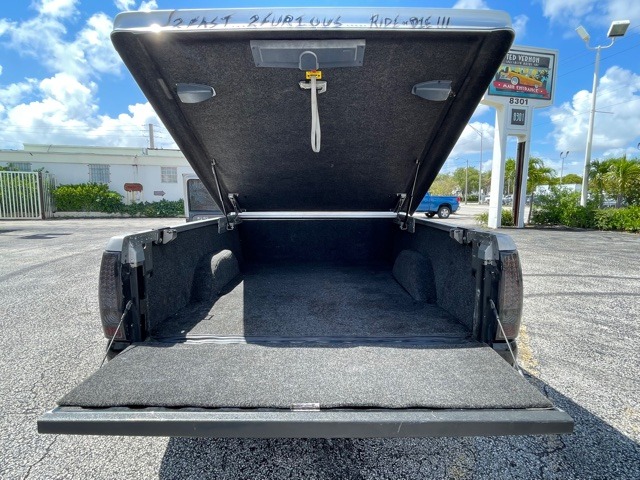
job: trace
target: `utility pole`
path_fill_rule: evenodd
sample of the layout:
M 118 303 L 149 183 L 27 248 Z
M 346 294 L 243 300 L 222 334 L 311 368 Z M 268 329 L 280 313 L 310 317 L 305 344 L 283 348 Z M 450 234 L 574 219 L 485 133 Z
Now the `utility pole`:
M 151 123 L 148 124 L 149 134 L 149 147 L 150 149 L 154 149 L 155 147 L 154 137 L 154 133 L 153 124 Z

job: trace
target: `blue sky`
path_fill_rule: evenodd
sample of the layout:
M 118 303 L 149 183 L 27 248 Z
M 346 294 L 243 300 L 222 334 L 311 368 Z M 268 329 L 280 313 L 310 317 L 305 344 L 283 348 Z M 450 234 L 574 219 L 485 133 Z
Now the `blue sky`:
M 535 111 L 530 154 L 542 157 L 550 165 L 559 169 L 561 151 L 571 151 L 565 162 L 565 173 L 580 173 L 583 163 L 595 54 L 587 49 L 574 30 L 581 23 L 591 33 L 592 43 L 607 43 L 606 34 L 611 20 L 629 19 L 632 23 L 627 35 L 602 53 L 593 150 L 593 158 L 622 155 L 639 156 L 640 133 L 640 2 L 625 0 L 562 0 L 500 1 L 496 0 L 368 1 L 223 1 L 145 0 L 35 0 L 5 2 L 0 22 L 0 149 L 22 149 L 25 143 L 148 146 L 146 124 L 155 123 L 157 145 L 169 149 L 173 143 L 111 46 L 109 36 L 114 16 L 121 10 L 261 6 L 313 5 L 318 6 L 414 6 L 500 9 L 510 13 L 517 33 L 516 44 L 560 50 L 554 106 Z M 443 170 L 449 171 L 467 162 L 477 166 L 480 161 L 480 136 L 470 128 L 466 128 Z M 494 110 L 481 105 L 471 121 L 472 126 L 484 132 L 483 151 L 483 171 L 491 167 Z M 515 142 L 509 142 L 509 155 L 515 155 Z

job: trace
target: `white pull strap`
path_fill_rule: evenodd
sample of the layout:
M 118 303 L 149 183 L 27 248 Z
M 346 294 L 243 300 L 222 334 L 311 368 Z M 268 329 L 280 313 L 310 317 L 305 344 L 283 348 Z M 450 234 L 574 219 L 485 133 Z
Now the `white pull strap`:
M 316 153 L 320 152 L 321 144 L 321 131 L 317 97 L 317 95 L 326 92 L 326 81 L 319 81 L 313 76 L 312 76 L 309 83 L 302 81 L 299 84 L 301 89 L 307 89 L 311 90 L 311 133 L 310 137 L 312 150 Z
M 310 81 L 311 83 L 311 144 L 312 150 L 316 153 L 320 152 L 321 142 L 321 131 L 318 107 L 317 96 L 316 77 L 311 77 Z

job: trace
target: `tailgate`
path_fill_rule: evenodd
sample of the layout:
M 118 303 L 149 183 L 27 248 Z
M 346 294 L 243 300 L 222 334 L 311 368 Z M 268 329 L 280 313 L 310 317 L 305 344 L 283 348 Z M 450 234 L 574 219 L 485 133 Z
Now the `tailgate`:
M 233 437 L 398 437 L 570 433 L 574 423 L 567 414 L 554 408 L 548 399 L 532 386 L 489 347 L 472 342 L 444 347 L 395 346 L 298 346 L 257 343 L 206 344 L 174 344 L 145 343 L 131 347 L 99 370 L 59 401 L 59 406 L 39 419 L 38 428 L 41 433 Z

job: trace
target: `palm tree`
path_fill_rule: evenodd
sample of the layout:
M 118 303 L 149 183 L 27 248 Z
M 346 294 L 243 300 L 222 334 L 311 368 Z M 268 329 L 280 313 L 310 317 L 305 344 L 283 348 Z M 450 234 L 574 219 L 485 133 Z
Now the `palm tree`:
M 553 181 L 554 171 L 552 168 L 545 166 L 543 160 L 537 157 L 530 157 L 529 162 L 527 188 L 527 192 L 531 194 L 531 203 L 527 222 L 530 223 L 532 210 L 534 205 L 534 192 L 537 187 L 541 185 L 549 184 Z
M 636 179 L 640 178 L 640 162 L 637 160 L 629 160 L 625 157 L 610 160 L 610 167 L 606 175 L 606 179 L 611 182 L 613 190 L 616 195 L 616 208 L 620 208 L 623 198 L 627 197 L 630 193 L 630 188 Z
M 595 160 L 590 163 L 589 179 L 591 188 L 595 190 L 598 207 L 601 207 L 604 199 L 604 194 L 608 186 L 608 176 L 612 160 Z
M 508 158 L 505 163 L 505 190 L 507 194 L 512 193 L 513 191 L 513 187 L 515 180 L 515 174 L 516 166 L 514 158 Z

